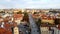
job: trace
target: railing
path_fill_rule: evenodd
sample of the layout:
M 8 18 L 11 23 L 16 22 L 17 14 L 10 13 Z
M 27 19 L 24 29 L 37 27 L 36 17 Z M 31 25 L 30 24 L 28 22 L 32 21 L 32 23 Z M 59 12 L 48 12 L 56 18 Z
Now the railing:
M 46 31 L 41 31 L 41 34 L 60 34 L 60 30 L 56 28 L 53 28 L 53 29 Z
M 41 31 L 41 34 L 52 34 L 52 31 Z

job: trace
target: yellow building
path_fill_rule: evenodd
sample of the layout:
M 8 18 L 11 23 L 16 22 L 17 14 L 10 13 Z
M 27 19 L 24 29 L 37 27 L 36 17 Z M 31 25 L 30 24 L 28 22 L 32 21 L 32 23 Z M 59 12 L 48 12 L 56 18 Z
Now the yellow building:
M 47 22 L 51 24 L 54 24 L 54 20 L 52 20 L 42 19 L 41 22 L 43 23 L 47 23 Z
M 15 27 L 14 30 L 14 34 L 19 34 L 19 32 L 18 27 Z

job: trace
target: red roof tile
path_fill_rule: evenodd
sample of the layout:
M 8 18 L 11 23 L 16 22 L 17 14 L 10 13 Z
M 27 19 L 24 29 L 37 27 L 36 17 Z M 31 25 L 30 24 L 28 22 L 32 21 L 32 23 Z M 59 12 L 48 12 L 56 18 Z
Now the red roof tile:
M 21 14 L 14 14 L 13 17 L 15 18 L 19 18 L 24 16 Z

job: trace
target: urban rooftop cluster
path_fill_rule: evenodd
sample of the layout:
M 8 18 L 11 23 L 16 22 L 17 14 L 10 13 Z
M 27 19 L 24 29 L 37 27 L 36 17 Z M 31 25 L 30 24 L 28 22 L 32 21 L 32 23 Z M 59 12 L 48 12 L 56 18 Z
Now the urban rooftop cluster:
M 54 33 L 57 33 L 58 34 L 60 32 L 60 27 L 59 26 L 60 26 L 60 10 L 59 9 L 0 9 L 0 34 L 52 34 L 53 33 L 54 34 Z M 58 30 L 58 31 L 55 30 Z M 55 28 L 55 29 L 54 29 Z M 59 31 L 59 32 L 58 31 Z M 57 32 L 58 32 L 58 33 Z

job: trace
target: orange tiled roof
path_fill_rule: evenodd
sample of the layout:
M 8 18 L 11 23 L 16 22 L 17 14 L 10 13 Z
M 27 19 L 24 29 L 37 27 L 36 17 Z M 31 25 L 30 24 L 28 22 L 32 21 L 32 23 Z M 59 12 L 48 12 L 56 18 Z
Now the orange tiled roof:
M 36 17 L 41 16 L 37 14 L 34 14 L 31 16 Z
M 15 18 L 19 18 L 24 16 L 21 14 L 14 14 L 13 17 Z
M 0 28 L 0 34 L 11 34 L 13 33 L 9 30 L 2 28 Z

